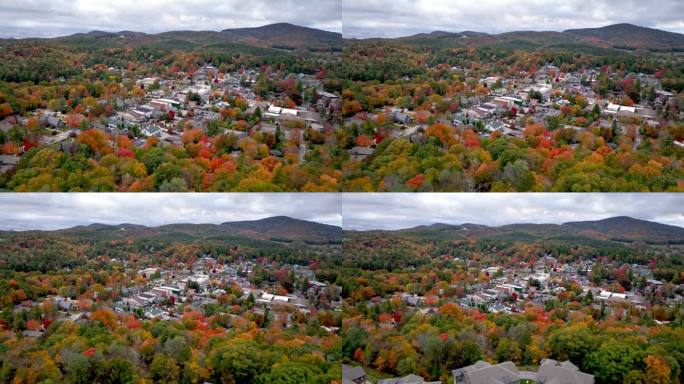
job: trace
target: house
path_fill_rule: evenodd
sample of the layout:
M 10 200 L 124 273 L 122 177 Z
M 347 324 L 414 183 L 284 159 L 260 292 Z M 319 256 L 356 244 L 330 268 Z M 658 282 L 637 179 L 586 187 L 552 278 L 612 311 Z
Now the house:
M 163 319 L 168 317 L 164 311 L 163 311 L 159 308 L 155 307 L 145 311 L 145 317 L 151 319 Z
M 43 332 L 41 331 L 29 330 L 25 330 L 21 333 L 24 337 L 37 338 L 41 337 L 43 334 Z
M 145 88 L 146 88 L 152 85 L 156 82 L 158 81 L 158 79 L 153 77 L 147 77 L 136 81 L 136 85 L 141 85 Z
M 490 121 L 485 125 L 485 129 L 490 132 L 500 131 L 504 131 L 506 129 L 510 129 L 510 125 L 509 125 L 497 120 L 493 121 Z
M 39 120 L 40 123 L 46 126 L 51 127 L 56 129 L 60 129 L 64 127 L 64 122 L 59 118 L 54 115 L 43 115 Z
M 499 364 L 493 365 L 484 361 L 479 361 L 472 365 L 452 371 L 454 384 L 501 384 L 516 383 L 522 380 L 543 384 L 594 384 L 594 376 L 579 371 L 577 367 L 569 361 L 560 362 L 550 359 L 542 359 L 538 372 L 524 371 L 519 371 L 513 362 L 508 361 Z
M 290 298 L 286 296 L 270 294 L 271 293 L 263 293 L 260 299 L 257 300 L 258 303 L 262 303 L 266 304 L 268 303 L 277 302 L 286 303 L 290 301 Z
M 601 290 L 601 291 L 597 297 L 597 299 L 608 302 L 612 303 L 616 303 L 621 302 L 623 303 L 628 301 L 627 294 Z
M 282 115 L 295 116 L 299 115 L 298 114 L 298 110 L 296 109 L 280 107 L 271 104 L 268 108 L 264 115 L 272 117 L 278 117 Z
M 358 161 L 363 160 L 374 153 L 375 149 L 370 147 L 366 147 L 356 146 L 349 150 L 349 155 L 350 153 L 351 158 Z
M 331 100 L 335 100 L 339 98 L 339 96 L 335 94 L 329 92 L 323 91 L 318 91 L 317 94 L 319 97 L 324 99 Z
M 480 79 L 479 82 L 481 84 L 486 84 L 488 88 L 490 88 L 496 84 L 500 79 L 500 77 L 492 76 L 482 79 Z
M 188 282 L 192 281 L 193 282 L 197 283 L 197 284 L 200 288 L 204 290 L 208 285 L 209 280 L 209 276 L 203 274 L 195 273 L 192 277 L 188 279 Z
M 310 280 L 309 279 L 308 284 L 309 291 L 313 293 L 318 292 L 326 288 L 327 284 L 320 282 L 316 280 Z
M 507 96 L 503 96 L 499 97 L 495 97 L 491 102 L 501 108 L 509 109 L 517 105 L 517 106 L 521 106 L 522 104 L 522 99 L 514 97 Z
M 412 374 L 411 374 L 401 378 L 392 378 L 379 380 L 376 384 L 441 384 L 441 381 L 437 381 L 429 382 L 425 381 L 422 377 Z
M 62 296 L 58 296 L 54 298 L 54 302 L 57 306 L 59 309 L 64 311 L 69 312 L 77 308 L 77 301 L 70 298 L 60 297 Z
M 404 294 L 402 298 L 403 298 L 404 302 L 405 302 L 409 305 L 416 307 L 422 304 L 423 302 L 423 297 L 414 295 Z
M 278 125 L 268 124 L 262 123 L 260 127 L 258 130 L 263 133 L 266 134 L 276 135 L 278 127 Z
M 12 155 L 0 155 L 0 174 L 8 171 L 14 168 L 18 163 L 20 159 L 18 156 Z
M 162 129 L 158 125 L 150 124 L 146 124 L 141 128 L 140 132 L 143 136 L 147 137 L 154 136 L 160 136 L 161 134 Z
M 174 109 L 179 109 L 183 106 L 180 100 L 164 98 L 160 98 L 152 100 L 149 104 L 152 108 L 163 111 L 168 111 Z
M 537 374 L 537 382 L 542 383 L 550 383 L 587 384 L 594 384 L 594 379 L 593 375 L 581 372 L 574 364 L 569 361 L 559 362 L 552 359 L 542 359 Z
M 511 309 L 503 304 L 499 303 L 490 304 L 487 308 L 489 312 L 496 313 L 512 313 Z
M 393 121 L 403 124 L 410 124 L 414 121 L 411 115 L 398 111 L 393 111 L 391 115 Z
M 344 364 L 342 366 L 342 380 L 343 384 L 364 384 L 368 383 L 367 378 L 365 371 L 361 367 L 357 366 L 352 366 Z
M 164 286 L 159 286 L 161 287 L 156 287 L 152 288 L 151 293 L 152 293 L 158 297 L 167 298 L 174 296 L 179 296 L 181 293 L 180 289 L 174 287 Z
M 506 362 L 495 365 L 483 361 L 479 361 L 474 364 L 452 371 L 454 384 L 503 384 L 512 383 L 521 380 L 520 373 L 514 363 L 510 362 Z
M 655 93 L 655 97 L 656 95 L 655 101 L 656 105 L 664 105 L 668 103 L 669 99 L 671 99 L 674 95 L 673 93 L 663 90 L 656 90 Z
M 195 262 L 193 263 L 192 268 L 193 272 L 197 272 L 204 271 L 208 269 L 212 269 L 216 267 L 217 262 L 215 258 L 205 256 L 200 258 Z
M 144 307 L 147 303 L 143 300 L 139 300 L 136 296 L 131 298 L 126 298 L 122 299 L 122 306 L 125 308 L 135 309 Z
M 635 107 L 626 106 L 615 104 L 614 105 L 611 101 L 603 111 L 604 113 L 612 115 L 626 116 L 630 117 L 634 115 L 636 111 Z
M 139 271 L 138 274 L 146 278 L 148 278 L 156 274 L 159 270 L 158 268 L 150 267 L 151 268 L 146 268 Z

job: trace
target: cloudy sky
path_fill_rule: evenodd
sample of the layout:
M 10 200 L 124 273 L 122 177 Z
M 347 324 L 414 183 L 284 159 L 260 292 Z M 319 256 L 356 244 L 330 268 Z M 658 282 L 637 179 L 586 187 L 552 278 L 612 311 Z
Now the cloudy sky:
M 494 33 L 518 30 L 551 30 L 560 31 L 572 28 L 600 27 L 611 24 L 626 22 L 643 26 L 684 33 L 684 1 L 678 0 L 475 0 L 342 0 L 343 26 L 343 35 L 350 38 L 373 37 L 396 37 L 437 30 L 458 32 L 467 30 Z
M 643 193 L 621 194 L 597 193 L 593 194 L 563 193 L 530 194 L 496 193 L 445 193 L 419 194 L 401 193 L 397 194 L 379 193 L 347 193 L 342 196 L 343 228 L 359 230 L 368 229 L 397 229 L 437 223 L 457 224 L 470 223 L 494 226 L 517 223 L 561 223 L 570 221 L 595 220 L 618 216 L 625 216 L 684 227 L 684 194 L 649 194 Z
M 280 22 L 287 22 L 299 25 L 337 32 L 341 32 L 341 0 L 138 0 L 0 0 L 0 37 L 51 37 L 98 30 L 114 32 L 125 30 L 153 33 L 174 30 L 221 30 L 229 28 L 251 27 Z
M 228 221 L 255 220 L 274 216 L 283 215 L 305 220 L 340 226 L 342 219 L 340 211 L 341 198 L 339 194 L 315 193 L 254 193 L 244 194 L 236 193 L 224 194 L 198 193 L 176 194 L 157 193 L 139 194 L 114 193 L 110 194 L 80 193 L 49 193 L 45 194 L 19 193 L 0 193 L 0 230 L 56 229 L 95 223 L 112 224 L 130 223 L 152 226 L 174 223 L 212 223 L 217 224 Z

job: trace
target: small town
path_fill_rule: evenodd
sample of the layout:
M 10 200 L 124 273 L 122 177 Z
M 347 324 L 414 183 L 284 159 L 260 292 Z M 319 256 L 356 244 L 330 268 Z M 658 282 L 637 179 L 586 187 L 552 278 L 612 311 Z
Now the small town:
M 603 220 L 548 226 L 541 224 L 511 224 L 501 227 L 467 224 L 451 225 L 440 223 L 396 230 L 345 231 L 343 254 L 354 273 L 343 285 L 344 330 L 343 335 L 343 379 L 356 383 L 556 383 L 589 384 L 607 382 L 612 369 L 604 361 L 619 361 L 620 366 L 633 367 L 637 355 L 652 353 L 631 344 L 636 334 L 646 331 L 669 333 L 678 328 L 684 297 L 684 286 L 670 268 L 681 256 L 681 246 L 658 241 L 655 231 L 649 235 L 650 246 L 621 243 L 617 239 L 624 233 L 631 233 L 631 243 L 642 242 L 634 230 L 639 221 L 623 216 Z M 493 211 L 507 212 L 504 193 Z M 421 215 L 440 214 L 420 205 Z M 625 352 L 615 359 L 606 356 L 617 350 Z M 381 222 L 392 214 L 378 215 L 373 219 Z M 613 242 L 598 240 L 608 235 Z
M 20 160 L 20 154 L 35 146 L 58 146 L 62 152 L 75 151 L 74 140 L 83 130 L 96 129 L 106 134 L 114 148 L 119 150 L 115 137 L 129 137 L 135 149 L 151 144 L 184 146 L 183 133 L 190 129 L 203 140 L 205 147 L 212 144 L 205 138 L 222 134 L 230 136 L 231 156 L 238 159 L 246 146 L 244 139 L 253 138 L 258 144 L 268 144 L 268 156 L 279 158 L 292 156 L 299 162 L 304 163 L 312 136 L 323 135 L 331 129 L 330 119 L 339 109 L 339 96 L 323 90 L 322 82 L 313 75 L 283 73 L 279 71 L 263 73 L 253 69 L 243 69 L 232 72 L 223 72 L 209 64 L 204 64 L 191 73 L 179 72 L 168 78 L 151 77 L 131 78 L 127 69 L 95 66 L 89 69 L 104 76 L 121 79 L 116 88 L 130 91 L 121 96 L 95 98 L 87 96 L 80 105 L 81 112 L 62 113 L 67 110 L 66 100 L 53 100 L 52 109 L 37 109 L 26 116 L 11 115 L 0 122 L 0 128 L 9 138 L 20 134 L 16 126 L 41 133 L 24 139 L 17 155 L 5 154 L 0 158 L 3 171 L 12 170 Z M 276 92 L 270 92 L 268 84 L 279 84 Z M 234 125 L 227 121 L 239 116 L 246 116 L 247 120 L 235 119 Z M 298 107 L 290 97 L 297 99 Z
M 446 68 L 442 65 L 426 69 L 428 73 L 438 74 L 445 73 L 462 81 L 449 83 L 451 96 L 434 95 L 426 98 L 427 108 L 409 109 L 400 105 L 381 108 L 376 112 L 358 113 L 346 119 L 345 124 L 350 127 L 356 125 L 356 130 L 365 130 L 369 123 L 382 122 L 376 129 L 372 141 L 359 141 L 365 146 L 356 146 L 348 151 L 353 159 L 362 160 L 374 153 L 374 147 L 386 138 L 406 138 L 414 143 L 425 143 L 426 131 L 430 125 L 441 124 L 449 126 L 457 139 L 463 138 L 464 128 L 471 127 L 482 139 L 495 135 L 525 139 L 525 128 L 531 125 L 543 127 L 546 140 L 550 139 L 551 132 L 559 129 L 570 130 L 563 134 L 574 150 L 579 144 L 582 132 L 600 132 L 613 148 L 617 148 L 620 136 L 627 136 L 635 149 L 641 144 L 643 135 L 653 136 L 661 125 L 684 121 L 684 115 L 675 102 L 676 94 L 664 90 L 658 76 L 641 73 L 606 73 L 599 68 L 569 72 L 549 63 L 532 71 L 521 71 L 513 77 L 500 76 L 476 77 L 476 73 L 466 68 L 456 67 Z M 621 84 L 620 92 L 606 88 L 609 83 Z M 684 141 L 673 140 L 674 145 L 684 149 Z M 404 76 L 400 83 L 410 84 L 412 79 Z
M 115 312 L 122 314 L 132 314 L 141 319 L 151 319 L 169 320 L 178 319 L 187 311 L 196 311 L 207 316 L 219 314 L 230 306 L 240 315 L 258 318 L 260 323 L 273 322 L 287 328 L 292 326 L 292 318 L 296 316 L 307 318 L 319 310 L 341 311 L 340 288 L 316 280 L 311 268 L 296 265 L 284 267 L 280 270 L 292 275 L 286 277 L 294 279 L 293 293 L 286 292 L 279 283 L 264 283 L 257 287 L 250 281 L 255 265 L 250 261 L 232 265 L 220 265 L 213 257 L 201 257 L 190 266 L 180 265 L 172 270 L 155 267 L 150 267 L 139 270 L 130 286 L 122 287 L 118 293 L 108 289 L 103 293 L 108 298 L 104 300 L 96 295 L 92 299 L 57 296 L 48 296 L 41 302 L 24 301 L 13 308 L 15 313 L 30 313 L 33 307 L 45 308 L 48 302 L 59 314 L 50 321 L 64 320 L 78 322 L 88 320 L 93 310 L 109 306 Z M 46 329 L 24 330 L 23 335 L 30 337 L 40 337 Z M 340 329 L 330 324 L 320 326 L 327 332 L 335 333 Z M 225 312 L 233 318 L 238 315 Z M 264 269 L 272 267 L 265 264 Z M 120 263 L 117 259 L 111 263 Z

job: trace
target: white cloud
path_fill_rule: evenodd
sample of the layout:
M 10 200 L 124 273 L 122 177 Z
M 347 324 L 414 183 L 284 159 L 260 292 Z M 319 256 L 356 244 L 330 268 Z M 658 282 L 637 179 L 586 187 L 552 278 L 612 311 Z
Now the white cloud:
M 341 15 L 341 0 L 302 0 L 253 0 L 249 1 L 231 0 L 24 0 L 20 1 L 8 0 L 0 0 L 0 37 L 52 37 L 94 30 L 115 31 L 127 30 L 152 33 L 174 30 L 221 30 L 229 28 L 252 27 L 280 22 L 287 22 L 299 25 L 338 32 L 342 30 Z
M 437 30 L 458 32 L 467 30 L 494 33 L 524 30 L 551 30 L 558 31 L 575 28 L 599 27 L 611 24 L 627 22 L 647 27 L 658 28 L 680 33 L 684 32 L 684 2 L 679 0 L 595 0 L 588 2 L 584 0 L 564 0 L 560 1 L 538 0 L 480 0 L 476 1 L 462 0 L 342 0 L 343 33 L 344 37 L 395 37 Z
M 581 220 L 594 220 L 617 216 L 626 216 L 684 227 L 684 194 L 632 193 L 424 193 L 177 193 L 51 193 L 47 194 L 27 193 L 0 193 L 1 230 L 54 229 L 94 223 L 116 224 L 129 223 L 153 226 L 174 223 L 217 223 L 240 220 L 253 220 L 280 215 L 340 226 L 349 229 L 397 229 L 435 223 L 501 225 L 516 223 L 558 223 Z
M 212 223 L 217 224 L 228 221 L 253 220 L 282 215 L 311 221 L 340 226 L 342 221 L 341 212 L 341 195 L 332 193 L 223 193 L 145 193 L 141 194 L 115 193 L 53 193 L 45 194 L 23 193 L 0 193 L 0 210 L 3 214 L 0 227 L 3 230 L 54 229 L 97 223 L 112 224 L 131 223 L 152 226 L 174 223 Z

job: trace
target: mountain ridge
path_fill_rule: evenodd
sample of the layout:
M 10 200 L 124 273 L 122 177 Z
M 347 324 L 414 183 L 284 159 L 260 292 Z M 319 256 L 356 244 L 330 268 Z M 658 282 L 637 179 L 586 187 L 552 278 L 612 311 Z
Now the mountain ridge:
M 440 30 L 392 38 L 375 38 L 353 39 L 359 41 L 393 41 L 421 45 L 439 45 L 449 47 L 506 46 L 512 47 L 529 45 L 529 48 L 553 47 L 558 45 L 576 44 L 593 47 L 621 50 L 633 50 L 642 49 L 656 51 L 684 51 L 684 34 L 645 27 L 627 23 L 618 23 L 595 28 L 568 29 L 563 31 L 510 31 L 499 33 L 489 33 L 468 31 L 456 32 L 449 32 Z
M 54 230 L 2 231 L 0 233 L 29 233 L 67 235 L 86 238 L 95 237 L 99 239 L 117 239 L 150 237 L 181 238 L 200 238 L 245 237 L 251 239 L 289 243 L 299 241 L 310 244 L 335 244 L 340 242 L 342 227 L 283 216 L 276 216 L 255 220 L 225 222 L 220 224 L 204 223 L 176 223 L 153 226 L 126 223 L 114 224 L 93 223 Z
M 18 39 L 0 39 L 1 40 L 19 42 L 26 41 L 55 42 L 74 45 L 99 45 L 105 47 L 128 46 L 136 46 L 186 44 L 194 46 L 201 46 L 221 44 L 241 44 L 263 48 L 281 49 L 286 50 L 307 49 L 313 51 L 336 51 L 341 50 L 342 42 L 342 34 L 325 30 L 301 26 L 289 23 L 274 23 L 256 27 L 238 28 L 230 28 L 219 31 L 205 30 L 178 30 L 155 33 L 149 33 L 125 30 L 116 32 L 97 30 L 75 33 L 70 35 L 47 38 L 34 37 Z
M 353 232 L 386 233 L 395 233 L 412 236 L 447 239 L 489 238 L 494 239 L 519 240 L 536 239 L 540 240 L 549 239 L 581 237 L 593 239 L 623 243 L 640 242 L 655 244 L 684 244 L 684 228 L 625 216 L 617 216 L 597 220 L 568 222 L 560 224 L 520 223 L 492 226 L 471 223 L 455 224 L 436 223 L 395 230 L 370 230 Z

